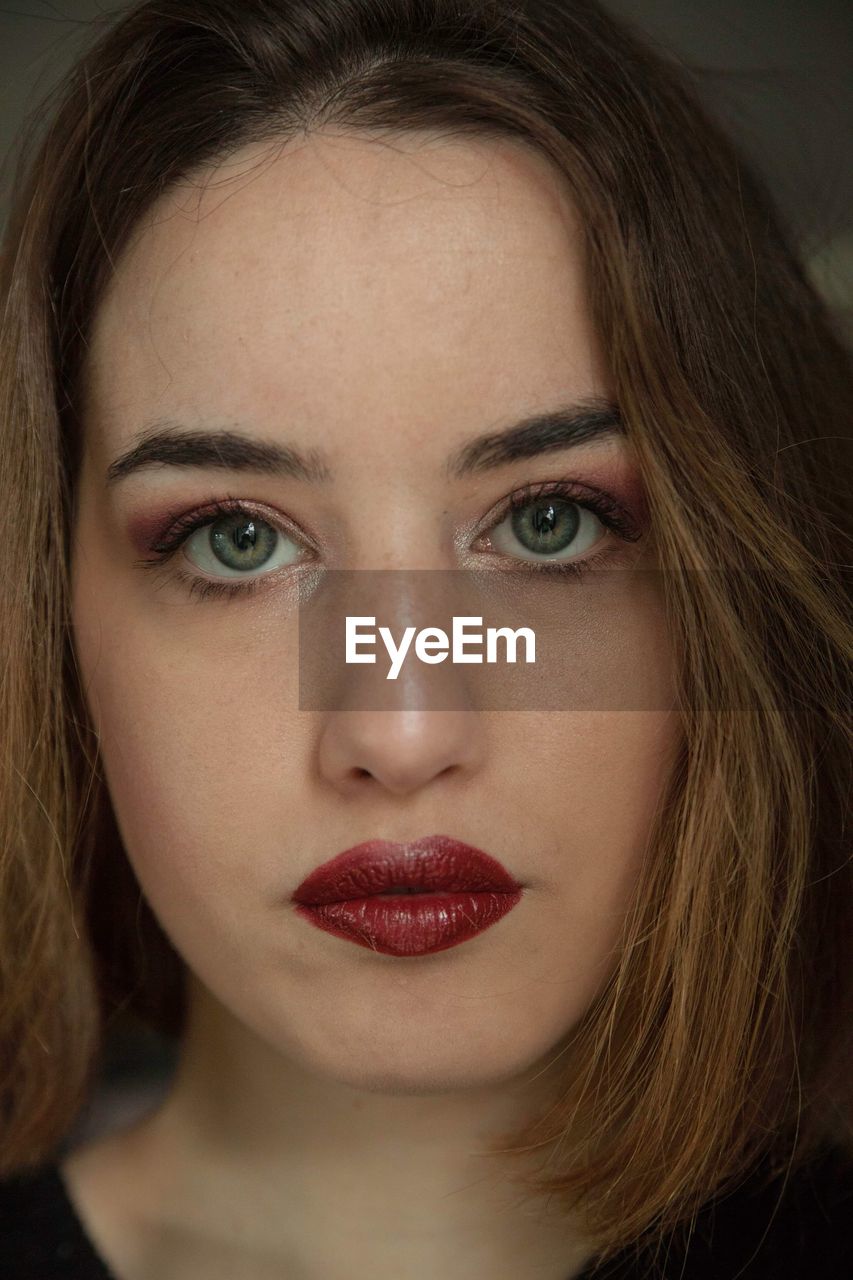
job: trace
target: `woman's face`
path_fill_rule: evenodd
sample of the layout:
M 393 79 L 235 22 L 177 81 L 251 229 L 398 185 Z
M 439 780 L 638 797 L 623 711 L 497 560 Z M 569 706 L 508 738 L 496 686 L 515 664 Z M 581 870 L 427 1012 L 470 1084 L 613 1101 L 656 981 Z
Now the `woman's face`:
M 295 575 L 305 563 L 340 569 L 457 569 L 481 563 L 521 569 L 531 556 L 500 504 L 525 485 L 565 479 L 605 494 L 642 530 L 646 520 L 638 471 L 623 435 L 513 449 L 458 474 L 448 465 L 474 438 L 499 432 L 534 413 L 609 398 L 608 373 L 591 328 L 584 293 L 580 230 L 560 179 L 541 157 L 517 142 L 323 134 L 276 149 L 248 147 L 201 181 L 163 196 L 123 256 L 97 315 L 91 342 L 72 568 L 75 644 L 113 806 L 130 862 L 156 916 L 231 1030 L 250 1032 L 313 1073 L 374 1090 L 429 1091 L 509 1080 L 545 1056 L 577 1022 L 609 973 L 658 799 L 681 740 L 676 716 L 665 709 L 492 710 L 395 708 L 299 710 Z M 491 853 L 525 887 L 519 904 L 490 928 L 458 945 L 414 958 L 382 954 L 316 928 L 297 913 L 289 897 L 313 867 L 365 839 L 405 841 L 438 832 Z M 143 565 L 176 522 L 226 497 L 241 499 L 262 523 L 270 560 L 243 572 L 242 596 L 198 595 L 199 584 L 236 583 L 234 560 L 218 559 L 206 528 L 155 570 Z M 315 466 L 268 469 L 205 465 L 175 442 L 168 460 L 107 471 L 152 431 L 205 433 L 223 430 L 303 454 Z M 618 535 L 588 512 L 562 559 L 626 547 Z M 625 610 L 608 620 L 616 645 L 652 623 Z M 244 581 L 267 576 L 251 594 Z M 592 650 L 577 658 L 594 669 Z

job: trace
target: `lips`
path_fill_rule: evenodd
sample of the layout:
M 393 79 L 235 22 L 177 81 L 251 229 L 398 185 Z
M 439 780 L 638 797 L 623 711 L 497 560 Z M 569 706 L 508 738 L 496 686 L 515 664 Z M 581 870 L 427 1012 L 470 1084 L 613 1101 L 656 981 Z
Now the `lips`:
M 523 888 L 495 858 L 472 846 L 442 834 L 402 844 L 380 840 L 369 841 L 347 850 L 315 869 L 298 887 L 292 896 L 298 915 L 323 930 L 367 948 L 390 955 L 413 956 L 446 949 L 480 933 L 498 921 L 521 900 Z

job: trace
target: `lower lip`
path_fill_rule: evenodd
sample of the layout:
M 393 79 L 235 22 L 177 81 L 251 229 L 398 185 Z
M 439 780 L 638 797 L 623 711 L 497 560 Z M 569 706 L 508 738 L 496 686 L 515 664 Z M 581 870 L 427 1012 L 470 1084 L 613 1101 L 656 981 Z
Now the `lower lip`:
M 297 913 L 320 929 L 376 952 L 397 956 L 414 956 L 434 953 L 459 944 L 489 928 L 509 912 L 521 899 L 522 889 L 511 892 L 487 891 L 375 896 L 311 906 L 297 905 Z

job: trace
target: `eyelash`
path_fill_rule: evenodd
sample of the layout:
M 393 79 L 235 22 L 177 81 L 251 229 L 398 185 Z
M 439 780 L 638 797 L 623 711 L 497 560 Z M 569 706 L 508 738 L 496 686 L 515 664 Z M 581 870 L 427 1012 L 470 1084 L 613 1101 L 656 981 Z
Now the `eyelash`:
M 498 515 L 478 537 L 490 532 L 514 511 L 544 497 L 561 497 L 593 512 L 605 526 L 626 542 L 637 542 L 642 532 L 625 510 L 609 494 L 567 481 L 552 481 L 526 485 L 506 498 Z M 150 547 L 155 556 L 135 562 L 145 569 L 157 569 L 170 560 L 193 532 L 215 522 L 219 517 L 236 514 L 255 521 L 264 518 L 238 498 L 228 496 L 202 509 L 178 516 L 161 539 Z M 193 597 L 200 599 L 229 599 L 253 595 L 273 573 L 259 575 L 236 585 L 216 581 L 174 570 L 172 576 Z M 590 555 L 580 562 L 534 562 L 521 559 L 512 560 L 513 566 L 523 566 L 523 571 L 580 579 L 588 572 L 608 562 L 612 557 L 612 551 Z M 273 521 L 263 521 L 289 536 L 289 532 Z

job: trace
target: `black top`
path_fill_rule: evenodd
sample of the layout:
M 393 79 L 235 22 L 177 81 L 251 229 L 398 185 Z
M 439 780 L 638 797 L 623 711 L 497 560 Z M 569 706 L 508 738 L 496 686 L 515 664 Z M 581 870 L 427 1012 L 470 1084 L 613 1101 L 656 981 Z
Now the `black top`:
M 733 1192 L 707 1204 L 700 1214 L 688 1246 L 680 1243 L 680 1232 L 673 1235 L 655 1263 L 650 1254 L 627 1249 L 603 1268 L 591 1266 L 576 1280 L 853 1280 L 853 1160 L 834 1149 L 791 1176 L 783 1190 L 782 1179 L 760 1188 L 753 1177 Z M 75 1212 L 55 1163 L 0 1182 L 0 1275 L 6 1280 L 117 1280 L 98 1255 Z

